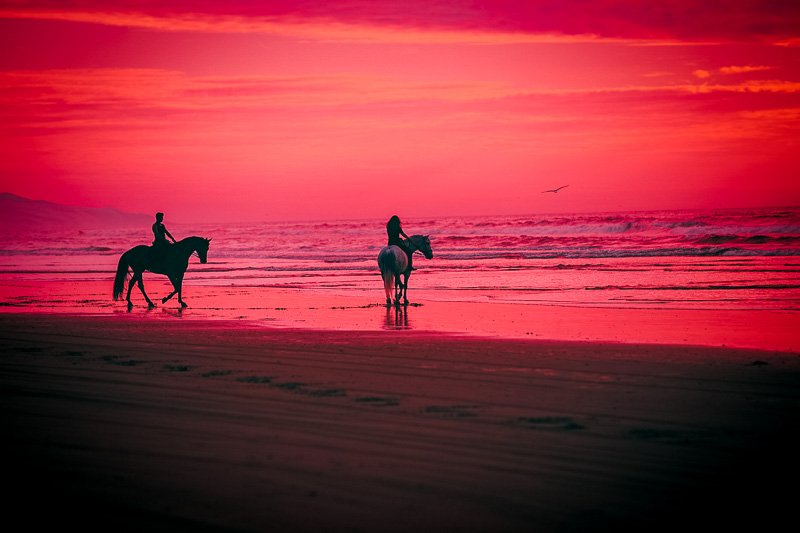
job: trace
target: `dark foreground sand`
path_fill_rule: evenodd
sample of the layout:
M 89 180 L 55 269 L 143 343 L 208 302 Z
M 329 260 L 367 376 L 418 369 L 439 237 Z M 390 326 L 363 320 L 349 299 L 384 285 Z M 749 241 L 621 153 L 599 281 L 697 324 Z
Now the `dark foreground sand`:
M 108 531 L 325 530 L 381 531 L 514 530 L 555 531 L 623 529 L 667 530 L 744 525 L 767 530 L 794 515 L 799 460 L 800 358 L 794 354 L 686 347 L 531 342 L 460 338 L 404 331 L 360 333 L 250 329 L 231 321 L 143 321 L 133 317 L 85 317 L 0 314 L 2 419 L 6 523 L 18 517 L 26 529 L 44 525 Z

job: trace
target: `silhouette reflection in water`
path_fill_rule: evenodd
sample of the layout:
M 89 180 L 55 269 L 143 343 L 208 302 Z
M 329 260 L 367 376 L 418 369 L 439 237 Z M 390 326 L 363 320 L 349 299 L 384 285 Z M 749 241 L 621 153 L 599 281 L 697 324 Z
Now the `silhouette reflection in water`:
M 164 315 L 165 314 L 170 315 L 176 318 L 182 318 L 183 313 L 184 311 L 184 307 L 180 307 L 172 309 L 164 307 L 160 309 Z
M 405 306 L 386 306 L 386 313 L 384 325 L 384 329 L 390 329 L 394 330 L 403 329 L 411 329 L 408 316 L 410 309 Z

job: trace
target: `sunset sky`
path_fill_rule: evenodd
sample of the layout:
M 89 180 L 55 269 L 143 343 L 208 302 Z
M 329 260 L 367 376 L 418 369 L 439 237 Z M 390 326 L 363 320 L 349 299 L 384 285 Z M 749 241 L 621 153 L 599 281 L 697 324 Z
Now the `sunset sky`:
M 108 206 L 135 212 L 165 211 L 172 221 L 272 220 L 523 213 L 800 205 L 800 3 L 737 0 L 721 3 L 682 0 L 516 1 L 272 1 L 32 2 L 1 0 L 0 5 L 0 191 L 73 205 Z M 543 190 L 568 184 L 559 194 L 541 194 Z

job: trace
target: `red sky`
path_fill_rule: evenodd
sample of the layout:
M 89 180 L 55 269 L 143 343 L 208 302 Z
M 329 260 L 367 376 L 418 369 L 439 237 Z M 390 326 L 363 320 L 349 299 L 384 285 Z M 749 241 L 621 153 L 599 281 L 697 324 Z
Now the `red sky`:
M 727 207 L 800 204 L 800 5 L 795 2 L 728 1 L 722 8 L 696 1 L 409 1 L 401 4 L 381 0 L 337 1 L 32 2 L 4 0 L 0 5 L 0 189 L 36 199 L 149 213 L 161 209 L 173 221 L 350 218 L 412 216 Z M 567 184 L 571 185 L 556 195 L 540 191 Z

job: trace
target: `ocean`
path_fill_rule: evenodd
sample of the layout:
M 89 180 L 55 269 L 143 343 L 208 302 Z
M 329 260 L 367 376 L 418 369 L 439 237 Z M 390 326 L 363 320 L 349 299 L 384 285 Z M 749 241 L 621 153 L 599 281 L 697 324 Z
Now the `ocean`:
M 434 256 L 431 261 L 417 255 L 408 295 L 435 301 L 497 302 L 578 306 L 728 309 L 767 309 L 798 310 L 800 300 L 800 208 L 511 216 L 413 218 L 403 221 L 407 233 L 430 234 Z M 186 284 L 280 288 L 364 297 L 365 301 L 381 302 L 383 293 L 375 258 L 385 242 L 384 220 L 349 220 L 341 221 L 246 224 L 168 224 L 175 238 L 198 235 L 212 238 L 208 265 L 191 262 Z M 150 227 L 109 230 L 31 231 L 23 235 L 4 232 L 0 242 L 0 276 L 5 284 L 55 280 L 65 282 L 94 281 L 111 283 L 119 255 L 132 246 L 150 242 Z M 0 304 L 15 305 L 6 298 Z

